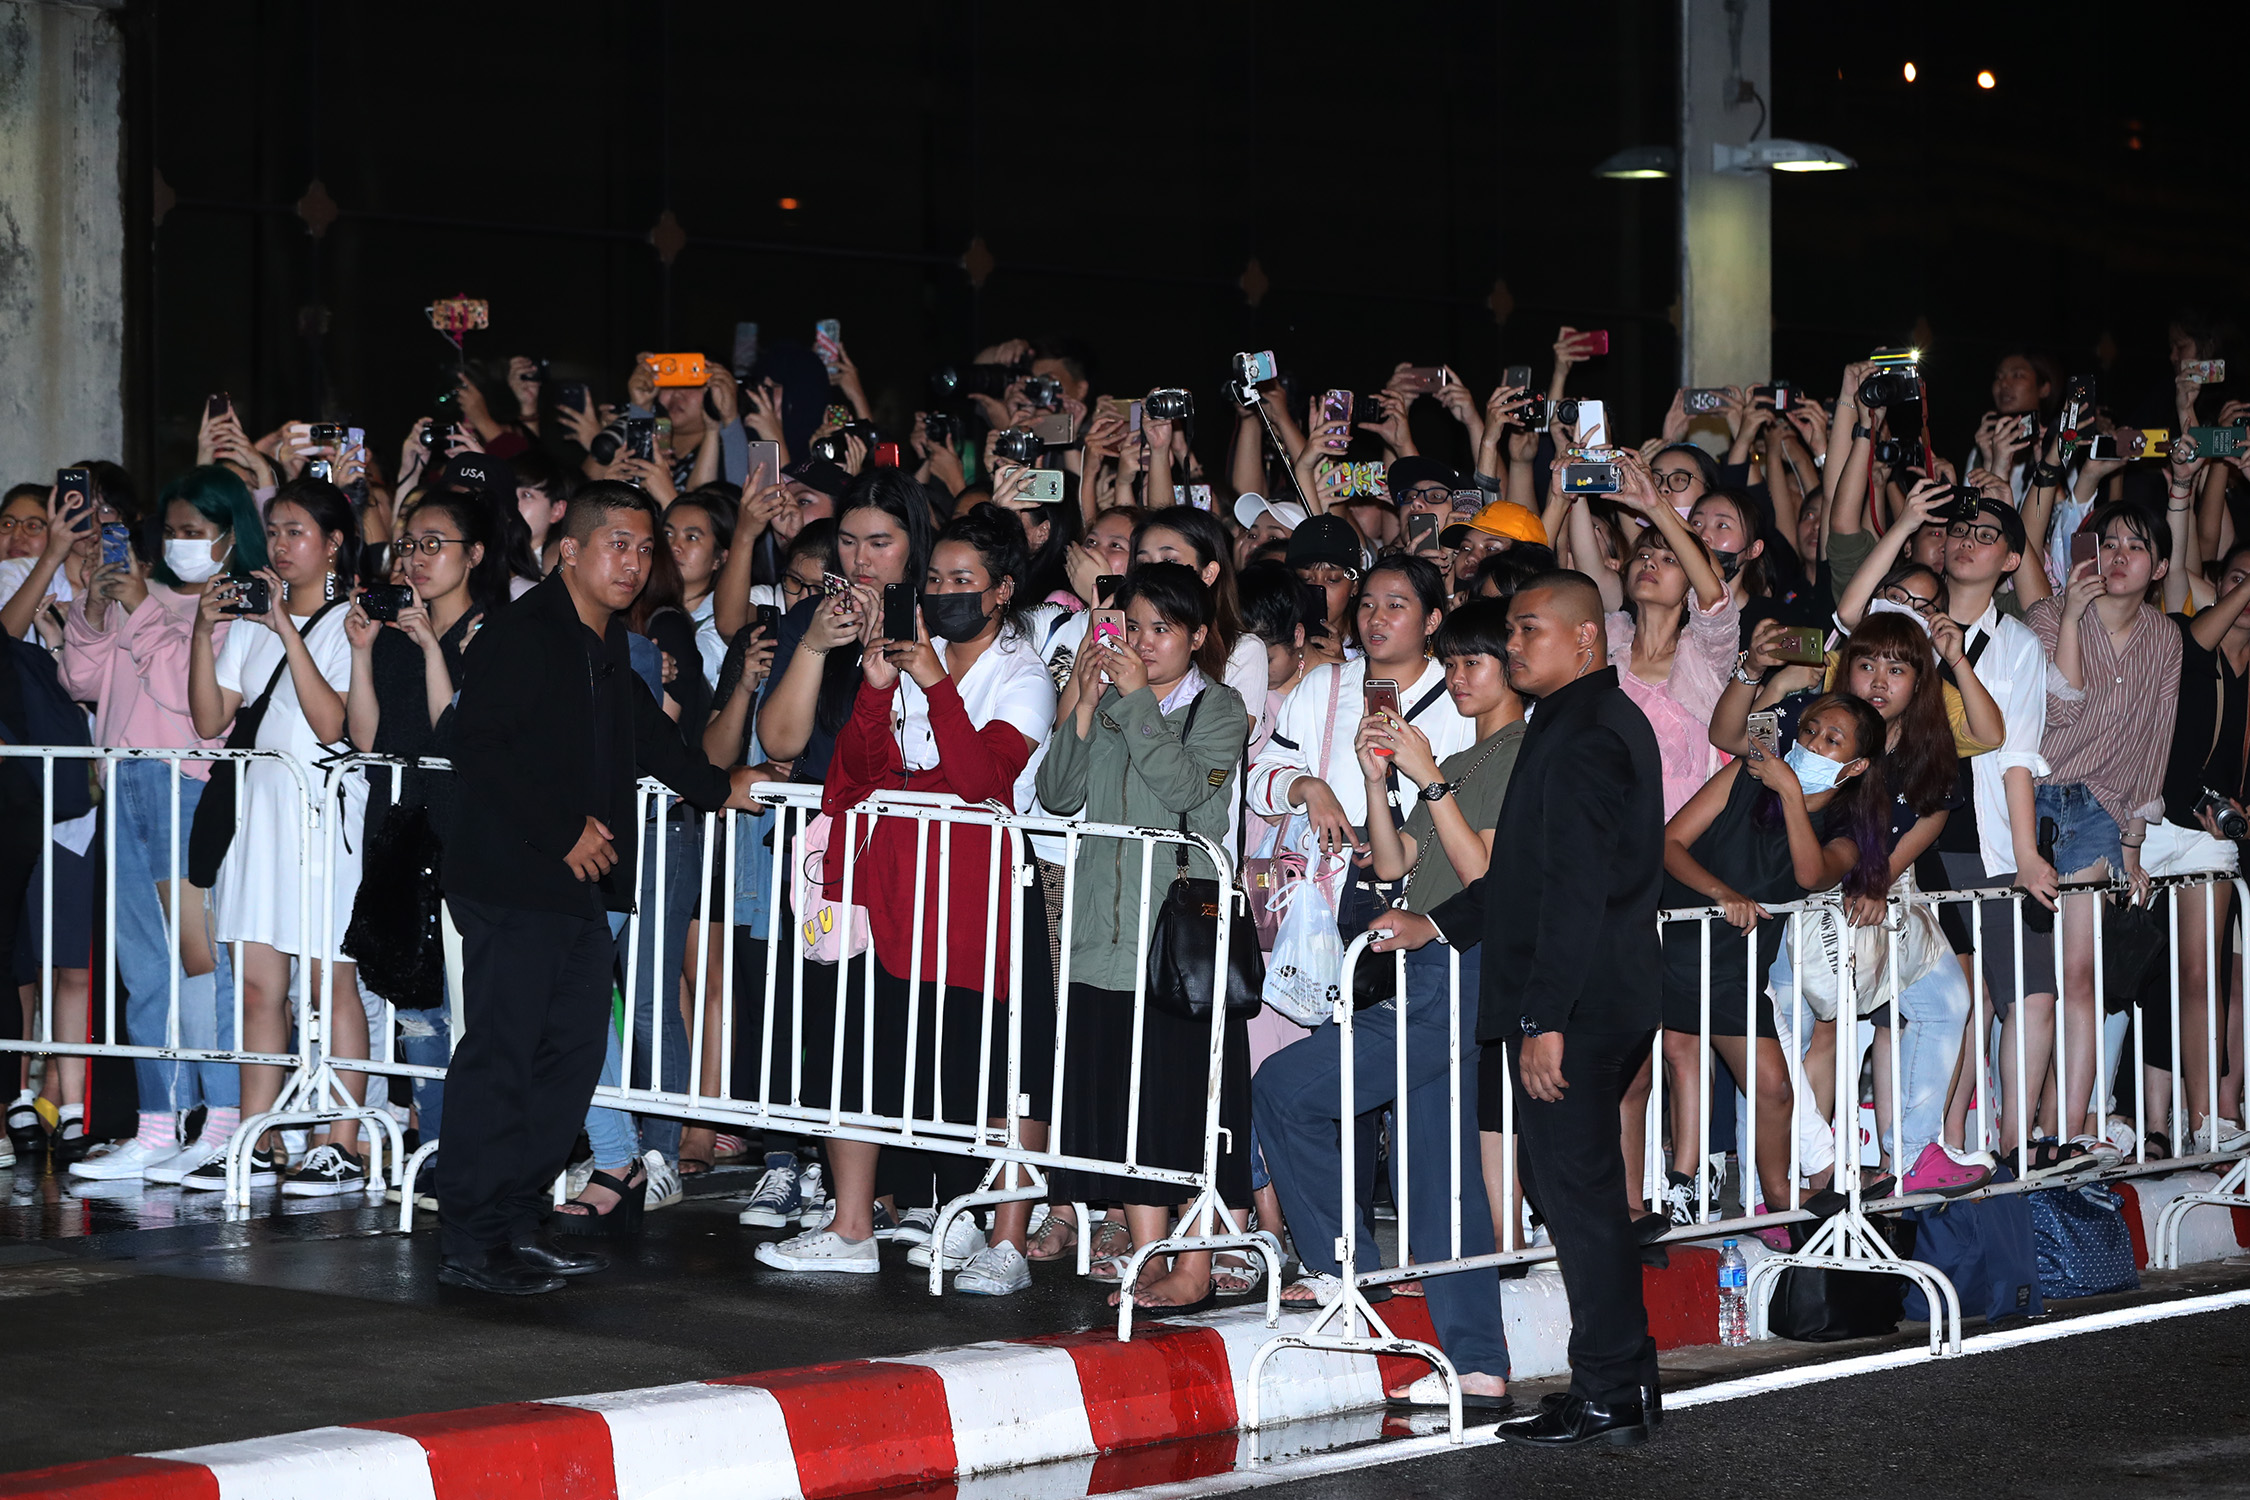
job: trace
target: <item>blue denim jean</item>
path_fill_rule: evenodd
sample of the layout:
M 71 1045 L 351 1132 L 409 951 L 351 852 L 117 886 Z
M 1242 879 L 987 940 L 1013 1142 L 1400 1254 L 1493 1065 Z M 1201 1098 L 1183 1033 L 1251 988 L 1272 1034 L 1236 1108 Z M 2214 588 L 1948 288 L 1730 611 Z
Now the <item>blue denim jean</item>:
M 401 1061 L 419 1065 L 447 1066 L 451 1058 L 451 1021 L 449 1007 L 442 1005 L 425 1010 L 399 1009 L 395 1013 L 398 1026 L 397 1055 Z M 444 1080 L 415 1077 L 411 1082 L 419 1137 L 424 1144 L 440 1139 L 444 1090 Z
M 1905 1027 L 1898 1039 L 1899 1118 L 1893 1123 L 1900 1142 L 1893 1166 L 1902 1175 L 1911 1169 L 1927 1146 L 1942 1139 L 1948 1096 L 1972 1001 L 1968 980 L 1950 953 L 1930 973 L 1901 992 L 1898 1005 Z M 1785 1032 L 1789 1028 L 1793 974 L 1787 942 L 1768 974 L 1774 991 L 1777 1022 Z M 1891 1045 L 1878 1029 L 1874 1044 L 1877 1048 Z M 1808 1007 L 1803 1013 L 1808 1035 L 1813 1018 Z
M 170 923 L 156 892 L 160 881 L 185 878 L 188 832 L 206 783 L 182 775 L 179 780 L 178 860 L 173 855 L 171 767 L 158 760 L 123 760 L 115 764 L 109 800 L 110 814 L 116 821 L 113 917 L 119 969 L 127 994 L 123 1018 L 132 1045 L 165 1046 L 175 968 L 170 943 Z M 135 1067 L 141 1110 L 185 1112 L 199 1103 L 215 1108 L 238 1108 L 241 1095 L 237 1065 L 136 1058 Z M 234 1048 L 234 985 L 229 948 L 218 944 L 215 972 L 194 978 L 178 972 L 180 1046 L 221 1050 Z
M 1449 1259 L 1454 1198 L 1451 1185 L 1451 1141 L 1459 1142 L 1461 1255 L 1487 1255 L 1494 1250 L 1491 1215 L 1482 1174 L 1478 1127 L 1476 1030 L 1480 952 L 1461 953 L 1460 1029 L 1463 1042 L 1459 1115 L 1454 1115 L 1448 1061 L 1449 948 L 1435 945 L 1407 954 L 1407 1132 L 1410 1221 L 1401 1230 L 1415 1261 Z M 1341 1230 L 1339 1116 L 1341 1029 L 1330 1023 L 1265 1060 L 1252 1082 L 1252 1103 L 1257 1135 L 1301 1260 L 1309 1272 L 1338 1273 L 1332 1247 Z M 1505 1376 L 1509 1368 L 1496 1270 L 1486 1268 L 1431 1277 L 1423 1285 L 1441 1346 L 1460 1371 Z M 1353 1020 L 1354 1107 L 1360 1113 L 1391 1103 L 1397 1095 L 1397 1008 L 1385 1004 L 1358 1011 Z M 1358 1231 L 1362 1270 L 1375 1261 L 1373 1228 L 1363 1219 Z M 1393 1152 L 1393 1194 L 1399 1191 Z
M 702 840 L 700 816 L 663 824 L 663 850 L 657 851 L 659 818 L 644 822 L 640 854 L 638 907 L 641 915 L 637 953 L 633 953 L 621 919 L 612 917 L 620 971 L 631 961 L 634 1040 L 631 1086 L 645 1089 L 654 1075 L 665 1092 L 685 1092 L 690 1074 L 689 1039 L 679 1004 L 679 983 L 686 955 L 688 924 L 699 909 Z M 676 1161 L 683 1122 L 677 1117 L 637 1112 L 632 1116 L 590 1108 L 587 1129 L 597 1163 L 610 1166 L 649 1147 Z M 622 1047 L 613 1028 L 600 1082 L 614 1085 L 624 1079 Z M 651 1060 L 661 1038 L 661 1057 L 652 1075 Z M 663 900 L 658 903 L 658 868 L 663 870 Z M 619 1116 L 611 1120 L 595 1120 L 603 1113 Z
M 2121 831 L 2115 819 L 2104 809 L 2088 786 L 2077 783 L 2044 783 L 2035 788 L 2036 816 L 2055 819 L 2057 829 L 2053 863 L 2058 876 L 2066 876 L 2104 860 L 2112 874 L 2122 873 Z

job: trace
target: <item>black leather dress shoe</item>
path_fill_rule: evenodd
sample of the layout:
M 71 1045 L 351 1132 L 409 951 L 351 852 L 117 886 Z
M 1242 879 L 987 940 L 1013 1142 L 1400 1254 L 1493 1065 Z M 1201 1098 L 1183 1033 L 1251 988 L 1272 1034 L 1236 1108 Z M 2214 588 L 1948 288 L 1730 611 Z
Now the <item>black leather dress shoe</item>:
M 437 1278 L 441 1284 L 501 1295 L 525 1296 L 555 1291 L 565 1286 L 562 1277 L 534 1269 L 513 1256 L 504 1253 L 482 1259 L 461 1259 L 450 1257 L 441 1260 Z
M 1544 1402 L 1537 1416 L 1501 1424 L 1497 1432 L 1504 1441 L 1537 1447 L 1554 1448 L 1597 1442 L 1615 1446 L 1638 1445 L 1649 1438 L 1639 1400 L 1604 1403 L 1591 1402 L 1572 1394 L 1550 1404 Z
M 562 1249 L 543 1233 L 520 1234 L 511 1241 L 511 1250 L 522 1264 L 537 1271 L 563 1277 L 591 1274 L 607 1269 L 609 1258 L 597 1252 Z

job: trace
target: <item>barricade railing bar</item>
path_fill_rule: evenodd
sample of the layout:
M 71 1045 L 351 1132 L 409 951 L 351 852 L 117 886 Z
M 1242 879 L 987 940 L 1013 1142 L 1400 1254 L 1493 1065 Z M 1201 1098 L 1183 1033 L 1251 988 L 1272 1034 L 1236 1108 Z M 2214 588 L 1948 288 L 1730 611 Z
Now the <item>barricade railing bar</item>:
M 2130 997 L 2121 1049 L 2133 1062 L 2131 1155 L 2059 1174 L 1990 1182 L 1966 1194 L 1909 1193 L 1902 1032 L 1911 1025 L 1954 1028 L 1975 1092 L 1962 1150 L 2028 1154 L 2035 1114 L 2024 1025 L 2012 1030 L 2014 1139 L 2001 1139 L 1987 1052 L 1997 1012 L 1986 989 L 1983 903 L 2007 909 L 2018 1015 L 2028 1003 L 2022 957 L 2027 939 L 2052 944 L 2056 962 L 2050 1102 L 2063 1141 L 2083 1114 L 2099 1122 L 2127 1109 L 2121 1088 L 2113 1102 L 2101 1041 L 2110 998 L 2104 961 L 2111 902 L 2132 899 L 2128 881 L 2065 883 L 2049 932 L 2030 932 L 2024 918 L 2031 897 L 2019 888 L 1893 892 L 1864 947 L 1845 901 L 1834 894 L 1763 908 L 1786 923 L 1780 955 L 1789 961 L 1788 981 L 1764 971 L 1756 931 L 1736 933 L 1719 906 L 1662 911 L 1659 927 L 1694 926 L 1700 965 L 1693 1112 L 1668 1114 L 1665 1031 L 1652 1040 L 1642 1157 L 1646 1203 L 1663 1204 L 1667 1164 L 1689 1145 L 1697 1164 L 1691 1222 L 1666 1232 L 1666 1242 L 1701 1241 L 1809 1222 L 1816 1227 L 1790 1251 L 1760 1256 L 1750 1267 L 1751 1333 L 1766 1336 L 1765 1310 L 1782 1271 L 1802 1267 L 1903 1276 L 1922 1288 L 1933 1311 L 1928 1338 L 1933 1356 L 1959 1352 L 1962 1310 L 1957 1290 L 1936 1267 L 1895 1254 L 1872 1215 L 2210 1165 L 2225 1172 L 2218 1185 L 2167 1204 L 2150 1257 L 2157 1267 L 2176 1263 L 2180 1224 L 2200 1204 L 2250 1207 L 2250 1158 L 2241 1150 L 2195 1150 L 2183 1049 L 2183 997 L 2200 1016 L 2206 1113 L 2217 1115 L 2225 1012 L 2218 892 L 2250 902 L 2250 888 L 2236 875 L 2186 874 L 2151 881 L 2148 904 L 2165 903 L 2169 1055 L 2148 1057 L 2145 999 Z M 1305 1328 L 1267 1341 L 1252 1368 L 1252 1426 L 1259 1368 L 1287 1348 L 1411 1356 L 1428 1361 L 1445 1386 L 1453 1432 L 1460 1434 L 1458 1376 L 1439 1348 L 1397 1335 L 1365 1296 L 1367 1288 L 1554 1257 L 1553 1246 L 1523 1244 L 1514 1149 L 1502 1150 L 1494 1253 L 1464 1256 L 1460 1199 L 1464 1171 L 1460 1128 L 1449 1130 L 1450 1232 L 1439 1256 L 1413 1241 L 1407 1022 L 1394 1025 L 1397 1083 L 1389 1128 L 1398 1264 L 1365 1268 L 1355 1155 L 1347 1128 L 1339 1161 L 1341 1294 Z M 1713 1140 L 1713 955 L 1728 940 L 1745 945 L 1740 1211 L 1721 1212 L 1718 1177 L 1700 1164 L 1724 1154 Z M 1766 1082 L 1756 1044 L 1760 999 L 1770 999 L 1790 1094 L 1786 1203 L 1761 1202 L 1759 1088 Z M 1353 975 L 1363 961 L 1393 961 L 1401 1007 L 1415 1005 L 1404 954 L 1368 956 L 1369 933 L 1347 945 L 1337 1008 L 1340 1119 L 1355 1119 Z M 2072 1088 L 2066 931 L 2090 924 L 2092 1033 L 2091 1083 L 2084 1094 Z M 1945 942 L 1917 980 L 1902 980 L 1902 940 L 1917 907 L 1931 916 L 1951 905 L 1970 912 L 1971 953 L 1957 956 Z M 1875 1147 L 1892 1165 L 1894 1189 L 1876 1198 L 1862 1192 L 1862 1057 L 1877 1071 Z M 1461 954 L 1448 949 L 1446 1056 L 1449 1104 L 1458 1126 L 1463 1104 Z M 1831 1077 L 1817 1078 L 1805 1061 L 1818 1016 L 1806 998 L 1808 963 L 1832 973 Z M 2178 1151 L 2151 1159 L 2148 1066 L 2165 1072 L 2170 1099 L 2159 1115 Z M 1925 980 L 1938 990 L 1956 986 L 1969 1002 L 1952 1018 L 1911 1015 L 1907 1000 Z M 2182 905 L 2201 948 L 2202 995 L 2182 997 Z M 1502 1072 L 1501 1136 L 1513 1142 L 1516 1112 L 1512 1075 Z M 1809 1207 L 1805 1178 L 1832 1168 L 1834 1198 Z M 1942 1140 L 1950 1075 L 1938 1085 L 1936 1140 Z M 1826 1161 L 1808 1161 L 1806 1145 L 1826 1140 Z M 1822 1111 L 1815 1085 L 1826 1083 L 1832 1103 Z

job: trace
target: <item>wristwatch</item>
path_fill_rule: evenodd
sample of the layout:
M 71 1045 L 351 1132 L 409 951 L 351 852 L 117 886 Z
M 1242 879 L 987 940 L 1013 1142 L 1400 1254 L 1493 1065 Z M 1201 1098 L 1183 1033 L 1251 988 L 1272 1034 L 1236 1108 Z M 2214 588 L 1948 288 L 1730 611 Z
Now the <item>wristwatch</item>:
M 1545 1034 L 1544 1028 L 1539 1027 L 1529 1016 L 1519 1016 L 1519 1023 L 1522 1034 L 1528 1039 L 1534 1039 Z
M 1855 421 L 1852 428 L 1851 436 L 1855 439 L 1868 438 L 1872 436 L 1871 430 L 1866 424 Z
M 1454 793 L 1457 789 L 1458 783 L 1439 780 L 1422 787 L 1420 791 L 1420 798 L 1427 802 L 1434 803 Z
M 1734 680 L 1746 686 L 1757 687 L 1762 685 L 1764 680 L 1763 675 L 1746 672 L 1749 656 L 1749 651 L 1739 651 L 1732 673 Z

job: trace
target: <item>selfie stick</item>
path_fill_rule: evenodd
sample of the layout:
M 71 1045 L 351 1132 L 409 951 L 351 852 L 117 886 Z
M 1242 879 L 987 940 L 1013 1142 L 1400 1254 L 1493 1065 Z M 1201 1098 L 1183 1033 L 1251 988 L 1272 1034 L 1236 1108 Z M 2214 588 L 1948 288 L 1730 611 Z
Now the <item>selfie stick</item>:
M 1285 472 L 1301 506 L 1309 517 L 1315 510 L 1297 477 L 1295 469 L 1271 416 L 1255 388 L 1238 379 L 1228 381 L 1228 392 L 1241 408 L 1255 412 L 1276 454 L 1282 458 Z

